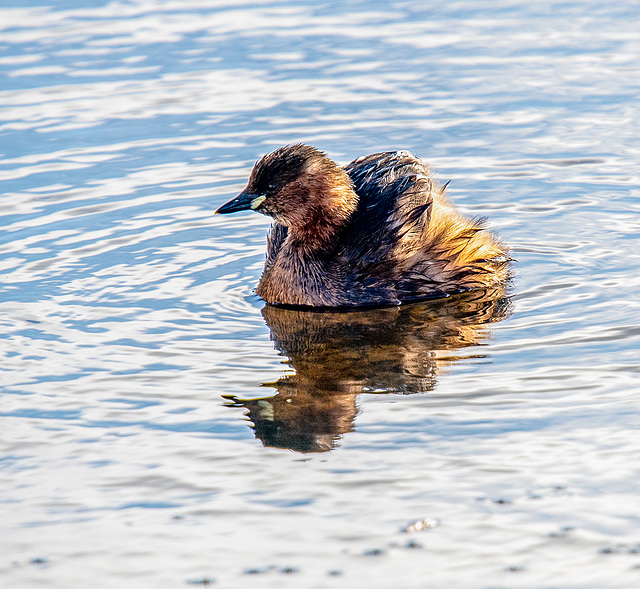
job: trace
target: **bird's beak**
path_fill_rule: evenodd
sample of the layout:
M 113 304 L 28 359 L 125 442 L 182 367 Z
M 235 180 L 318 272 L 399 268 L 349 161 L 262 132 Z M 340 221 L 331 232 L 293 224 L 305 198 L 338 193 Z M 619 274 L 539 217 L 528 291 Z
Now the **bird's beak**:
M 240 194 L 217 209 L 214 214 L 224 214 L 247 210 L 254 210 L 258 208 L 267 197 L 263 194 L 256 194 L 249 192 L 245 189 Z

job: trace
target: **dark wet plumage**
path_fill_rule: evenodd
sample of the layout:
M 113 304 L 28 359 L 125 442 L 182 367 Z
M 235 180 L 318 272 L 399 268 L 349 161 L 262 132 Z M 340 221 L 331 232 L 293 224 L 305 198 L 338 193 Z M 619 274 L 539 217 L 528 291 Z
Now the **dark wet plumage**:
M 250 209 L 272 216 L 275 221 L 267 241 L 267 260 L 257 290 L 258 295 L 270 304 L 322 307 L 348 307 L 370 305 L 393 305 L 421 299 L 439 297 L 468 290 L 504 285 L 509 277 L 509 258 L 504 247 L 478 220 L 466 218 L 455 210 L 425 164 L 407 151 L 378 153 L 358 158 L 343 169 L 317 149 L 303 144 L 282 147 L 263 157 L 253 168 L 247 186 L 240 195 L 218 209 L 217 214 Z

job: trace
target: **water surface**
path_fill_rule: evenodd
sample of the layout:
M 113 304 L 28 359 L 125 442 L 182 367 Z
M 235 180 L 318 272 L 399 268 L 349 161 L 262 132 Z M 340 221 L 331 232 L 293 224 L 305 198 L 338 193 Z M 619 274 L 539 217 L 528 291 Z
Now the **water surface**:
M 212 582 L 221 587 L 634 587 L 640 583 L 638 383 L 640 235 L 640 41 L 634 2 L 605 5 L 582 1 L 549 4 L 397 1 L 324 3 L 298 1 L 54 2 L 5 2 L 0 10 L 0 285 L 2 519 L 0 577 L 9 587 L 176 587 Z M 277 146 L 298 141 L 312 143 L 342 163 L 380 149 L 408 149 L 430 162 L 463 212 L 487 217 L 518 259 L 511 299 L 487 293 L 389 310 L 348 314 L 308 314 L 266 308 L 252 292 L 262 268 L 267 218 L 251 214 L 214 218 L 212 212 L 241 189 L 255 159 Z

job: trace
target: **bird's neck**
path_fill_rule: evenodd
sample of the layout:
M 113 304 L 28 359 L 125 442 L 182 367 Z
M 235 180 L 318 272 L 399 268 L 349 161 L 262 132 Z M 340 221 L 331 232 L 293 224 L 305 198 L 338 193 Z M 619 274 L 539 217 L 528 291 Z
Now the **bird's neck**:
M 309 204 L 304 212 L 304 218 L 289 227 L 288 245 L 309 252 L 318 252 L 330 250 L 334 247 L 339 233 L 348 224 L 357 208 L 359 199 L 353 188 L 352 181 L 343 169 L 334 164 L 334 168 L 315 174 L 311 171 L 305 181 Z

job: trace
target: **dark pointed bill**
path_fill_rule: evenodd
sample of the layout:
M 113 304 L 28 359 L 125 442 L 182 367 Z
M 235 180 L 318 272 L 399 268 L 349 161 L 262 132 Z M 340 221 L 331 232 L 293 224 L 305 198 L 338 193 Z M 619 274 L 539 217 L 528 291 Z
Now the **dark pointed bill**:
M 255 210 L 265 200 L 266 196 L 262 194 L 258 194 L 250 193 L 245 190 L 233 199 L 224 204 L 216 210 L 214 214 L 224 214 L 247 210 Z

